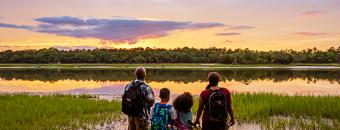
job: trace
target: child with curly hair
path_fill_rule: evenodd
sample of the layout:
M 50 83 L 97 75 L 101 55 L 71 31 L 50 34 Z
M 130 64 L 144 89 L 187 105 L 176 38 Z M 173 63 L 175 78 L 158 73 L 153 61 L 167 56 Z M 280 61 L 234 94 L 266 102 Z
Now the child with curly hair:
M 185 130 L 192 129 L 193 124 L 192 122 L 193 118 L 193 114 L 191 108 L 192 110 L 193 104 L 193 96 L 188 92 L 184 92 L 186 93 L 182 94 L 175 98 L 174 102 L 173 100 L 173 105 L 174 107 L 177 112 L 177 116 L 176 123 L 179 130 Z

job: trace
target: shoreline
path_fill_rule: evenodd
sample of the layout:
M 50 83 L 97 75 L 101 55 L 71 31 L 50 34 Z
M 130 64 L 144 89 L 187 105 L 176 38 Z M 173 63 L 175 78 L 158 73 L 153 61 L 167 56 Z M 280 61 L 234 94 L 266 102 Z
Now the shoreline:
M 20 95 L 39 96 L 50 96 L 63 95 L 68 96 L 66 95 L 79 96 L 90 96 L 90 97 L 102 99 L 107 100 L 120 100 L 121 97 L 122 99 L 122 94 L 104 93 L 70 93 L 64 92 L 66 93 L 60 92 L 4 92 L 0 91 L 0 95 Z M 340 97 L 340 95 L 321 95 L 303 94 L 296 94 L 298 93 L 292 94 L 277 93 L 271 92 L 233 92 L 231 93 L 232 95 L 245 94 L 255 95 L 260 94 L 268 94 L 276 96 L 298 97 Z M 182 94 L 178 93 L 174 93 L 169 96 L 172 98 L 174 98 Z M 191 94 L 195 97 L 199 97 L 199 94 Z M 158 97 L 158 93 L 155 93 L 155 94 L 156 99 L 160 99 Z
M 237 65 L 229 64 L 184 64 L 180 63 L 172 64 L 99 64 L 93 63 L 95 64 L 0 64 L 0 69 L 128 69 L 126 70 L 134 69 L 139 66 L 143 66 L 147 69 L 179 69 L 177 70 L 186 69 L 240 69 L 291 69 L 295 70 L 304 69 L 340 69 L 340 64 L 290 64 L 286 65 L 276 64 L 241 64 Z

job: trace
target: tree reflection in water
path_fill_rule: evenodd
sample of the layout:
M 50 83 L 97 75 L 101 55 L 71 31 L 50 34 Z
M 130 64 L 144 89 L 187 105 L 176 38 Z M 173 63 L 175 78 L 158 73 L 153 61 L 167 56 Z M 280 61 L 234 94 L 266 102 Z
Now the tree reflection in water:
M 254 81 L 264 81 L 281 82 L 290 81 L 298 79 L 302 79 L 308 83 L 315 83 L 321 80 L 328 81 L 333 84 L 335 83 L 340 84 L 340 70 L 301 70 L 279 69 L 233 69 L 229 70 L 215 70 L 222 75 L 224 81 L 233 81 L 240 82 L 246 85 L 250 84 Z M 89 81 L 129 81 L 134 79 L 134 70 L 67 70 L 45 69 L 40 70 L 0 70 L 0 78 L 4 80 L 10 80 L 17 79 L 29 81 L 35 81 L 35 80 L 47 82 L 55 82 L 61 80 Z M 171 81 L 179 83 L 191 83 L 195 82 L 206 81 L 207 74 L 212 70 L 163 70 L 151 69 L 147 71 L 147 81 L 154 81 L 162 83 L 162 82 Z

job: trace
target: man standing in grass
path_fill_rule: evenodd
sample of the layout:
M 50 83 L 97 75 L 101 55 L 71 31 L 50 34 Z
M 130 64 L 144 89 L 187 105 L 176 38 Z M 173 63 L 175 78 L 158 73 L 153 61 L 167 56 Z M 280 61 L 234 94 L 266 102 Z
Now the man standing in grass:
M 144 67 L 138 67 L 135 72 L 136 76 L 136 80 L 135 80 L 128 84 L 127 85 L 124 90 L 124 93 L 122 97 L 122 110 L 127 116 L 128 114 L 128 122 L 129 124 L 128 129 L 131 130 L 148 130 L 150 125 L 149 126 L 150 116 L 150 109 L 153 105 L 155 101 L 154 98 L 154 94 L 150 86 L 144 82 L 145 77 L 146 75 L 146 71 Z

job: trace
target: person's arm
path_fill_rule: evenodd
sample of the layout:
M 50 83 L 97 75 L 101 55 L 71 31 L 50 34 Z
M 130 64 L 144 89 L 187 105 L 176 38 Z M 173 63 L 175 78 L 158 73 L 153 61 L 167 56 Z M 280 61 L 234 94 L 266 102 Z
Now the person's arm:
M 233 109 L 232 106 L 232 100 L 231 95 L 229 92 L 227 99 L 227 106 L 228 112 L 230 116 L 231 120 L 230 118 L 229 125 L 232 126 L 235 124 L 234 115 Z
M 199 120 L 200 120 L 201 115 L 204 108 L 204 102 L 201 96 L 200 96 L 199 100 L 199 104 L 197 112 L 196 121 L 194 122 L 195 126 L 196 124 L 200 124 Z
M 189 120 L 192 121 L 193 121 L 193 114 L 191 110 L 189 113 Z
M 171 107 L 170 112 L 170 119 L 172 120 L 176 120 L 177 117 L 177 113 L 175 109 L 173 108 L 175 107 Z
M 146 89 L 146 101 L 148 105 L 148 107 L 152 107 L 155 102 L 154 94 L 153 91 L 150 86 L 147 86 Z
M 175 107 L 171 107 L 170 112 L 170 124 L 173 125 L 174 125 L 177 118 L 178 118 L 177 115 L 177 111 L 173 108 Z
M 154 108 L 153 106 L 150 112 L 150 116 L 152 119 L 154 112 Z

